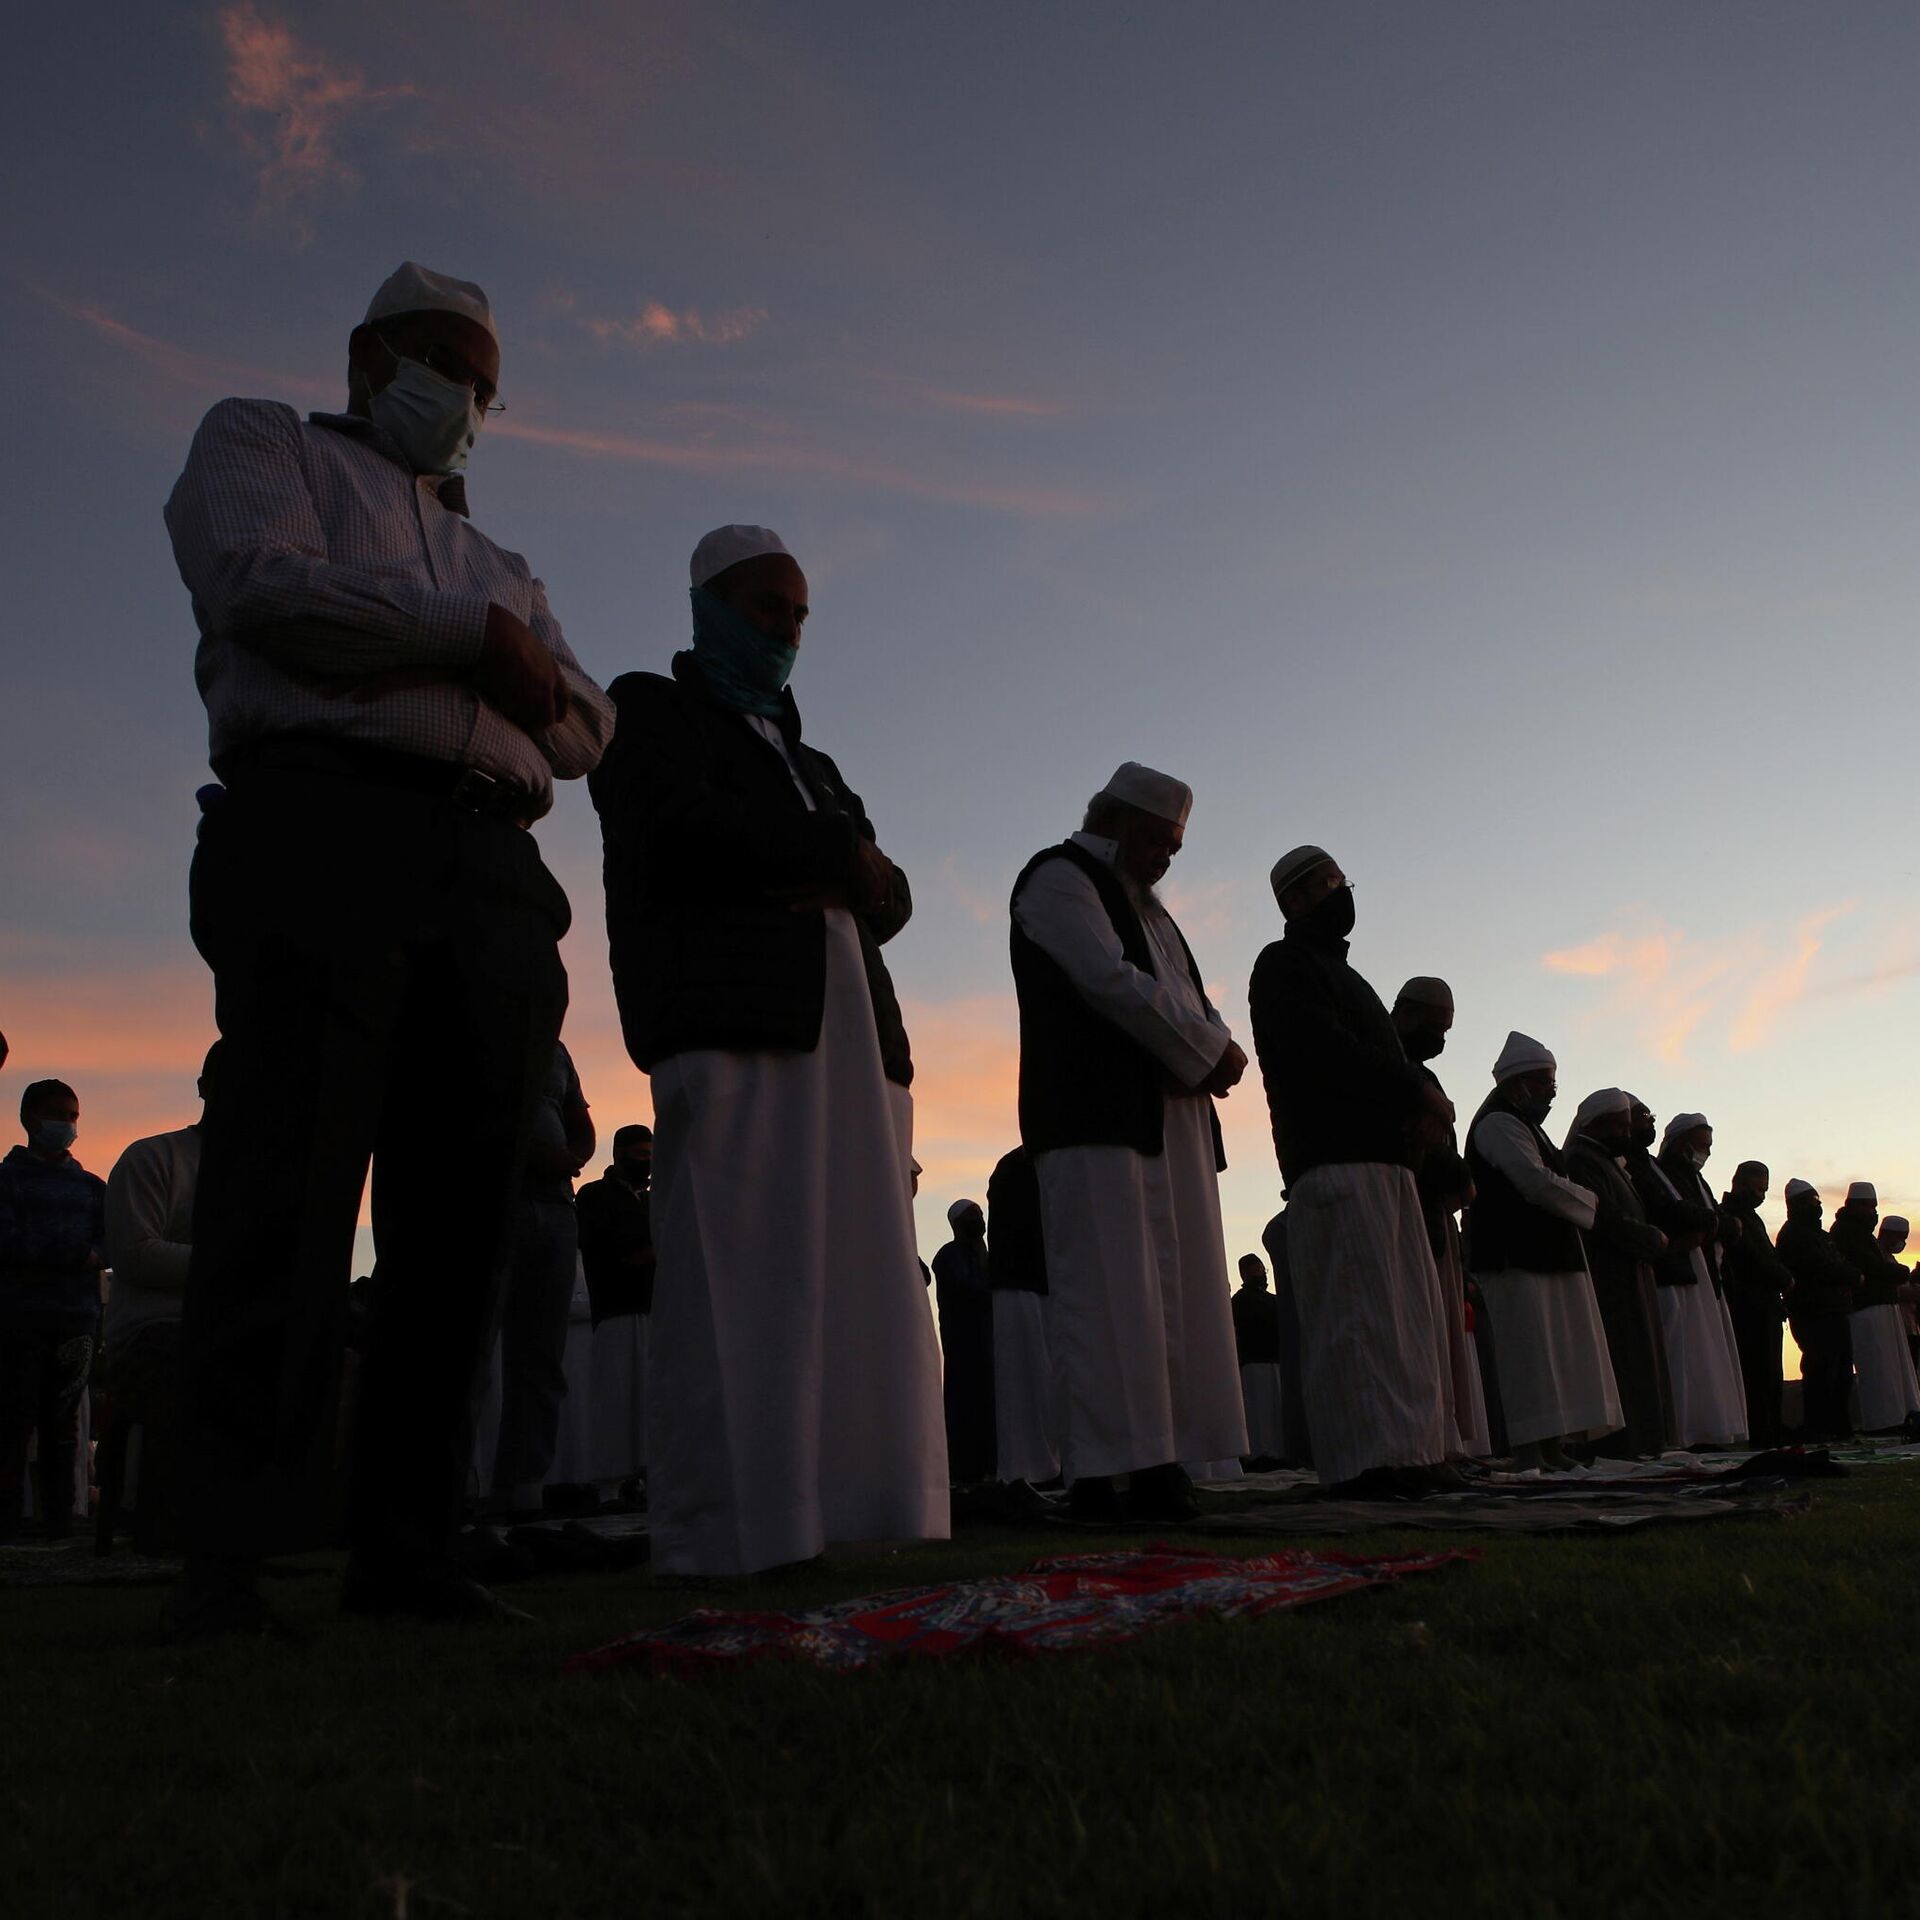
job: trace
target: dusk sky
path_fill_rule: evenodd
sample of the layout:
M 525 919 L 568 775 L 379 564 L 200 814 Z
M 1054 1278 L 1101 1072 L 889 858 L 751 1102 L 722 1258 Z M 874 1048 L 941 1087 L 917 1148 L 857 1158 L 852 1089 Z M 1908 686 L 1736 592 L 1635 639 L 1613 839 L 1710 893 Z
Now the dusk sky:
M 589 673 L 663 667 L 687 636 L 686 555 L 706 528 L 733 519 L 777 527 L 809 572 L 814 613 L 793 683 L 812 739 L 836 756 L 916 890 L 916 917 L 887 952 L 915 1039 L 923 1253 L 1016 1133 L 1005 900 L 1013 876 L 1127 757 L 1190 780 L 1198 799 L 1167 893 L 1243 1043 L 1247 975 L 1279 924 L 1265 872 L 1296 841 L 1325 843 L 1358 885 L 1354 961 L 1386 996 L 1411 972 L 1446 975 L 1461 1011 L 1441 1072 L 1465 1117 L 1510 1026 L 1559 1052 L 1558 1136 L 1584 1092 L 1611 1083 L 1716 1123 L 1718 1184 L 1742 1156 L 1823 1185 L 1874 1178 L 1886 1210 L 1920 1213 L 1920 1118 L 1909 1096 L 1920 961 L 1911 636 L 1919 605 L 1920 12 L 1905 4 L 1179 5 L 267 4 L 24 11 L 10 21 L 9 234 L 0 300 L 10 374 L 0 1022 L 12 1042 L 4 1109 L 27 1077 L 60 1074 L 82 1095 L 81 1159 L 103 1173 L 128 1137 L 190 1120 L 212 993 L 186 935 L 185 880 L 206 753 L 189 611 L 160 518 L 198 416 L 225 393 L 339 406 L 347 335 L 379 281 L 405 257 L 484 284 L 504 336 L 503 397 L 469 472 L 476 523 L 529 559 Z M 605 964 L 597 823 L 581 783 L 537 831 L 574 904 L 569 1037 L 602 1130 L 648 1115 L 647 1084 L 621 1052 Z M 1227 1102 L 1229 1251 L 1250 1249 L 1280 1193 L 1256 1077 Z

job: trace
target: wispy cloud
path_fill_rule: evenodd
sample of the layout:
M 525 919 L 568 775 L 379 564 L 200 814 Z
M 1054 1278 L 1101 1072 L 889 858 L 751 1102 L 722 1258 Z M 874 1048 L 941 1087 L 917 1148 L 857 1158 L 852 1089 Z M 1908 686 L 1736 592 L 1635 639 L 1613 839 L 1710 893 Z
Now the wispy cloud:
M 1788 1012 L 1818 990 L 1812 975 L 1829 927 L 1855 910 L 1856 901 L 1817 908 L 1786 930 L 1760 928 L 1720 937 L 1694 937 L 1657 918 L 1645 917 L 1580 944 L 1541 955 L 1541 965 L 1550 972 L 1605 983 L 1608 992 L 1595 1014 L 1631 1026 L 1662 1061 L 1681 1062 L 1696 1034 L 1715 1029 L 1726 1054 L 1746 1053 L 1766 1044 Z
M 998 1158 L 1017 1142 L 1018 1018 L 1012 994 L 977 994 L 944 1001 L 909 1001 L 902 1005 L 915 1055 L 915 1152 L 924 1165 L 923 1192 L 943 1206 L 963 1189 L 978 1190 Z
M 1009 420 L 1052 420 L 1066 417 L 1074 410 L 1064 401 L 1027 394 L 960 389 L 907 375 L 866 368 L 862 373 L 896 404 L 917 409 Z
M 108 343 L 128 353 L 167 378 L 186 386 L 210 392 L 230 392 L 246 389 L 288 393 L 323 404 L 341 399 L 341 381 L 297 375 L 233 358 L 196 352 L 132 327 L 96 303 L 70 298 L 44 288 L 35 288 L 40 298 Z
M 323 189 L 354 185 L 360 176 L 338 151 L 339 132 L 355 116 L 413 95 L 410 85 L 371 87 L 360 72 L 333 64 L 323 54 L 297 40 L 290 27 L 263 16 L 251 0 L 223 8 L 217 18 L 227 57 L 227 91 L 232 123 L 256 172 L 260 215 L 290 217 L 303 238 L 311 234 L 304 209 Z
M 730 345 L 747 339 L 765 323 L 769 315 L 764 308 L 742 307 L 705 314 L 694 308 L 675 309 L 657 300 L 649 300 L 631 318 L 583 317 L 581 323 L 599 341 L 647 349 L 675 345 Z

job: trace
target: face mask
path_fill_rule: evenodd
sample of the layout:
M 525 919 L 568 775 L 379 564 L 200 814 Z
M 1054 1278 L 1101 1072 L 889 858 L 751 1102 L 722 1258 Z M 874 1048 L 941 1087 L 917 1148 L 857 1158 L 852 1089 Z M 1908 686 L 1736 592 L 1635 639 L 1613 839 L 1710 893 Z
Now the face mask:
M 781 690 L 786 686 L 797 657 L 798 647 L 772 638 L 746 616 L 700 586 L 691 591 L 694 618 L 693 653 L 714 695 L 732 710 L 774 718 L 782 712 Z
M 1651 1147 L 1656 1137 L 1656 1127 L 1650 1122 L 1635 1125 L 1632 1129 L 1630 1139 L 1633 1146 L 1641 1148 Z
M 1687 1152 L 1685 1157 L 1697 1171 L 1703 1170 L 1708 1161 L 1709 1155 L 1707 1151 L 1695 1149 Z
M 65 1151 L 71 1148 L 77 1136 L 77 1128 L 74 1123 L 63 1121 L 47 1121 L 34 1124 L 31 1130 L 34 1145 L 46 1151 Z
M 1446 1033 L 1436 1028 L 1422 1027 L 1403 1035 L 1403 1048 L 1410 1059 L 1417 1062 L 1429 1061 L 1442 1053 L 1446 1043 Z
M 1326 896 L 1310 910 L 1299 917 L 1314 933 L 1333 939 L 1343 939 L 1350 935 L 1355 922 L 1355 905 L 1352 887 L 1343 886 Z
M 1532 1096 L 1524 1098 L 1516 1097 L 1511 1101 L 1512 1109 L 1518 1116 L 1536 1126 L 1542 1125 L 1552 1109 L 1554 1101 L 1552 1096 Z
M 472 391 L 413 360 L 398 356 L 397 372 L 387 386 L 369 399 L 371 419 L 392 439 L 416 474 L 448 474 L 463 471 L 484 417 Z

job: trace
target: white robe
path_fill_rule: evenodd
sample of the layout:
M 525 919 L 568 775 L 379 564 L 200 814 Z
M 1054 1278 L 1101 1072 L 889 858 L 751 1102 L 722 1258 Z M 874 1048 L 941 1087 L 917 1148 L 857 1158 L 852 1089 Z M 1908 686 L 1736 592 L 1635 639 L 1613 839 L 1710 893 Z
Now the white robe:
M 1748 1438 L 1748 1419 L 1744 1381 L 1730 1309 L 1715 1289 L 1705 1249 L 1695 1247 L 1688 1256 L 1696 1281 L 1692 1286 L 1663 1286 L 1656 1288 L 1674 1403 L 1676 1446 L 1735 1445 Z M 1657 1159 L 1652 1162 L 1654 1174 L 1677 1200 L 1711 1206 L 1714 1198 L 1703 1182 L 1696 1181 L 1697 1191 L 1684 1194 Z
M 993 1347 L 997 1477 L 1003 1481 L 1045 1482 L 1060 1474 L 1060 1459 L 1055 1385 L 1046 1334 L 1044 1296 L 1023 1290 L 1001 1289 L 992 1294 Z
M 1853 1424 L 1857 1432 L 1871 1433 L 1902 1426 L 1910 1413 L 1920 1412 L 1920 1393 L 1900 1307 L 1894 1303 L 1857 1309 L 1849 1315 L 1856 1376 L 1853 1391 Z
M 1164 1102 L 1164 1150 L 1153 1157 L 1119 1146 L 1076 1146 L 1035 1153 L 1048 1275 L 1047 1332 L 1057 1383 L 1063 1469 L 1068 1480 L 1127 1472 L 1167 1463 L 1236 1461 L 1246 1450 L 1209 1101 L 1170 1092 Z M 1151 976 L 1128 962 L 1096 889 L 1078 866 L 1060 858 L 1041 865 L 1022 889 L 1013 911 L 1022 931 L 1057 962 L 1087 1003 L 1152 1054 L 1175 1087 L 1194 1087 L 1217 1065 L 1231 1036 L 1195 984 L 1176 928 L 1156 902 L 1140 907 L 1156 970 Z M 1083 832 L 1075 843 L 1111 865 L 1115 842 Z
M 1600 1438 L 1624 1425 L 1604 1327 L 1583 1253 L 1579 1268 L 1544 1274 L 1516 1268 L 1475 1274 L 1492 1321 L 1502 1402 L 1509 1443 L 1516 1447 L 1555 1438 Z M 1592 1228 L 1597 1206 L 1592 1192 L 1545 1166 L 1533 1130 L 1515 1115 L 1497 1110 L 1483 1114 L 1472 1131 L 1474 1149 L 1510 1181 L 1525 1202 L 1581 1230 Z
M 1248 1433 L 1249 1455 L 1283 1460 L 1286 1456 L 1285 1425 L 1283 1415 L 1283 1369 L 1276 1363 L 1249 1363 L 1240 1368 L 1243 1405 Z
M 1449 1406 L 1447 1309 L 1412 1172 L 1404 1166 L 1367 1162 L 1315 1166 L 1291 1183 L 1287 1213 L 1288 1268 L 1300 1327 L 1302 1395 L 1314 1466 L 1322 1485 L 1337 1485 L 1378 1467 L 1433 1465 L 1462 1449 Z
M 645 1471 L 644 1417 L 646 1360 L 650 1315 L 636 1312 L 611 1316 L 592 1330 L 590 1374 L 591 1434 L 591 1479 L 601 1483 L 617 1483 L 640 1477 Z
M 858 930 L 847 910 L 826 910 L 824 1007 L 820 1040 L 812 1051 L 687 1050 L 654 1067 L 655 1171 L 651 1200 L 657 1264 L 645 1395 L 653 1569 L 683 1575 L 739 1575 L 816 1556 L 831 1542 L 949 1538 L 950 1512 L 939 1353 L 911 1218 L 912 1106 L 910 1093 L 886 1080 Z M 749 722 L 787 758 L 801 796 L 814 805 L 775 724 Z

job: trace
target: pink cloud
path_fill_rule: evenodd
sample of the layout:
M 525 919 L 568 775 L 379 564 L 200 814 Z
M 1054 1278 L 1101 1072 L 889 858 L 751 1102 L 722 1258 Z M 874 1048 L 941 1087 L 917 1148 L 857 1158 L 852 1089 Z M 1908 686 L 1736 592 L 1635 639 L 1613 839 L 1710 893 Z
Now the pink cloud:
M 1011 419 L 1049 419 L 1063 417 L 1070 410 L 1061 403 L 1014 395 L 970 393 L 927 387 L 920 390 L 928 404 L 944 410 Z
M 649 300 L 632 319 L 586 317 L 580 323 L 602 343 L 620 343 L 643 348 L 681 344 L 728 345 L 750 337 L 769 318 L 766 309 L 742 307 L 705 315 L 693 308 L 674 309 L 657 300 Z
M 301 202 L 329 185 L 353 185 L 359 175 L 338 153 L 335 139 L 346 121 L 366 109 L 383 107 L 415 93 L 411 86 L 371 87 L 359 72 L 335 66 L 321 54 L 298 41 L 289 27 L 263 17 L 251 0 L 222 9 L 219 24 L 227 56 L 228 101 L 241 143 L 256 167 L 261 215 L 287 215 Z

